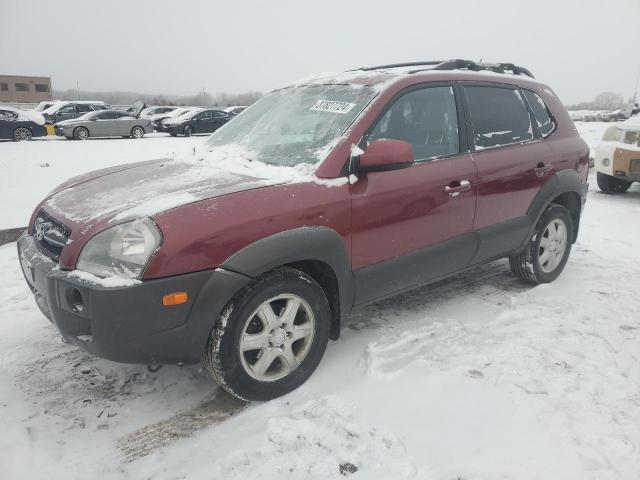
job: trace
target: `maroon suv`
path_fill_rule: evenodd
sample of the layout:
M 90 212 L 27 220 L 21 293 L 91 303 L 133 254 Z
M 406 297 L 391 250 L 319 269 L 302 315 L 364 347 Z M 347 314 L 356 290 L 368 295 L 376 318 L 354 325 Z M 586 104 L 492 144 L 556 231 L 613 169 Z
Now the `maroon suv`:
M 41 310 L 70 342 L 94 354 L 123 363 L 204 363 L 223 388 L 243 399 L 266 400 L 287 393 L 303 383 L 320 362 L 329 338 L 338 338 L 341 319 L 355 307 L 374 302 L 492 260 L 508 257 L 515 276 L 536 283 L 552 281 L 562 272 L 576 238 L 587 189 L 588 149 L 553 90 L 534 80 L 526 69 L 510 64 L 482 64 L 459 60 L 378 66 L 310 80 L 272 92 L 204 141 L 190 156 L 124 165 L 77 177 L 59 186 L 37 207 L 18 246 L 23 272 Z

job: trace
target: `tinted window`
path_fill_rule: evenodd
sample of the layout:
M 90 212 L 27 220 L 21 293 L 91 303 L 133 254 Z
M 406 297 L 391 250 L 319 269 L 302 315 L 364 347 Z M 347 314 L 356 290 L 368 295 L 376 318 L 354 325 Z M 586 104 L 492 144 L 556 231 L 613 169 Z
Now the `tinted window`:
M 0 91 L 8 91 L 8 83 L 4 82 L 0 82 Z
M 70 113 L 75 113 L 75 106 L 73 105 L 67 105 L 60 108 L 57 113 L 61 113 L 65 114 Z
M 378 139 L 394 139 L 407 141 L 412 145 L 415 159 L 424 159 L 457 153 L 459 148 L 458 125 L 454 93 L 452 87 L 430 87 L 409 92 L 396 100 L 380 119 L 369 136 L 369 142 Z
M 29 85 L 26 83 L 15 83 L 15 90 L 18 91 L 24 92 L 29 90 Z
M 0 120 L 5 120 L 12 119 L 17 117 L 17 113 L 11 111 L 1 110 L 0 111 Z
M 116 118 L 132 118 L 132 116 L 124 112 L 114 112 Z
M 49 86 L 46 84 L 35 84 L 35 88 L 36 92 L 46 93 L 49 92 Z
M 467 86 L 465 89 L 473 130 L 475 146 L 479 149 L 523 142 L 533 138 L 533 134 L 530 116 L 523 99 L 518 90 L 507 88 L 476 86 Z
M 86 113 L 92 111 L 90 105 L 84 104 L 79 104 L 75 107 L 77 107 L 77 112 L 80 113 Z
M 204 111 L 197 115 L 196 119 L 200 120 L 203 119 L 207 119 L 211 118 L 211 112 L 209 111 Z
M 102 120 L 111 119 L 115 119 L 116 117 L 116 112 L 110 111 L 102 111 L 96 114 L 96 118 L 98 118 Z
M 523 90 L 523 93 L 532 111 L 539 129 L 543 137 L 549 135 L 554 129 L 555 125 L 551 116 L 550 115 L 548 108 L 540 96 L 534 92 L 529 90 Z
M 214 118 L 225 117 L 226 115 L 226 113 L 221 111 L 211 111 L 211 116 Z

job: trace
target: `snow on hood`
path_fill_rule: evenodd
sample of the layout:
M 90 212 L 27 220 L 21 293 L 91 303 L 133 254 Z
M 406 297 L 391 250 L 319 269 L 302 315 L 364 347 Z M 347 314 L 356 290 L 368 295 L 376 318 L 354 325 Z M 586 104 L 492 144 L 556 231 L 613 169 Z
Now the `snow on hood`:
M 617 125 L 617 128 L 624 130 L 640 130 L 640 115 L 635 115 Z
M 30 121 L 35 123 L 39 125 L 45 125 L 45 119 L 41 113 L 30 110 L 21 110 L 9 107 L 1 107 L 5 110 L 14 112 L 18 114 L 18 120 L 23 121 Z
M 93 224 L 106 219 L 110 222 L 117 222 L 152 216 L 161 212 L 201 200 L 246 190 L 282 184 L 308 182 L 330 187 L 344 185 L 350 181 L 347 177 L 332 179 L 319 179 L 315 174 L 316 165 L 302 164 L 293 167 L 270 165 L 253 159 L 252 153 L 238 145 L 229 145 L 208 151 L 205 147 L 194 148 L 191 153 L 177 158 L 142 162 L 133 166 L 128 165 L 83 176 L 58 188 L 44 203 L 45 210 L 78 224 Z M 326 147 L 315 154 L 319 159 L 330 150 Z

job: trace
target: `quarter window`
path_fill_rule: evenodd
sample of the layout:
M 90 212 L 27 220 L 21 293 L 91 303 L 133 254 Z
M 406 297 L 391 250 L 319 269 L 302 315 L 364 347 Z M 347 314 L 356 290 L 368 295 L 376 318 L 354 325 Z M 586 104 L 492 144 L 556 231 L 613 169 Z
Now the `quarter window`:
M 528 90 L 522 90 L 525 97 L 531 109 L 537 124 L 539 130 L 543 137 L 547 136 L 554 130 L 555 126 L 554 122 L 545 103 L 539 95 L 532 91 Z
M 378 139 L 389 139 L 404 140 L 412 145 L 415 160 L 422 160 L 459 153 L 459 142 L 457 114 L 453 89 L 447 85 L 442 87 L 429 87 L 411 91 L 397 99 L 378 121 L 368 137 L 369 142 Z
M 26 83 L 15 83 L 15 90 L 19 92 L 25 92 L 29 91 L 29 85 Z
M 467 86 L 465 89 L 470 116 L 473 129 L 473 136 L 476 149 L 481 149 L 524 142 L 533 139 L 533 133 L 530 114 L 519 91 L 511 88 L 482 86 Z

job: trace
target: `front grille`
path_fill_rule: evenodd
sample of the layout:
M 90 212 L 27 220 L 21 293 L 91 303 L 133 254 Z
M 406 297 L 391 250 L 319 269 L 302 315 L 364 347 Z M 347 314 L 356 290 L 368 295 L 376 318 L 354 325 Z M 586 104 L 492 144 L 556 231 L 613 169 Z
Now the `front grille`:
M 54 261 L 58 262 L 60 255 L 70 236 L 71 232 L 68 228 L 42 211 L 41 211 L 36 218 L 34 225 L 34 235 L 36 239 L 36 243 L 40 251 Z

